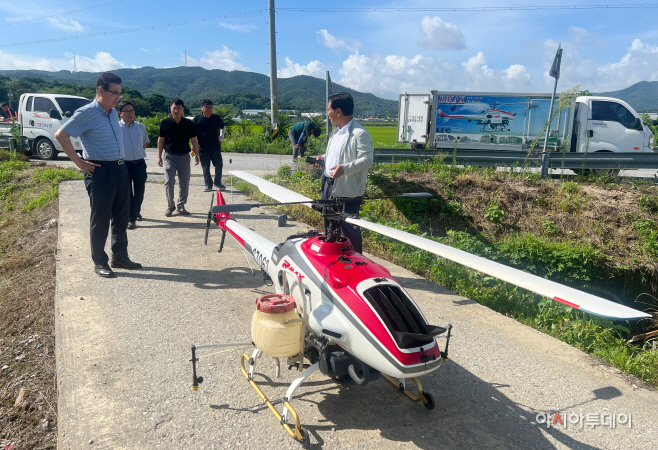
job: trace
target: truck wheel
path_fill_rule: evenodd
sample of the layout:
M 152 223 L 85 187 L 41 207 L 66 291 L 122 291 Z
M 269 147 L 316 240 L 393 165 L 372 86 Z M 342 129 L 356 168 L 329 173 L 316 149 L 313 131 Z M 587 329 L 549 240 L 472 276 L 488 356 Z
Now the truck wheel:
M 597 176 L 606 175 L 610 177 L 616 177 L 619 175 L 620 169 L 588 169 L 589 173 L 592 175 Z M 613 153 L 610 151 L 605 150 L 601 150 L 596 152 L 594 153 Z
M 43 160 L 52 160 L 57 158 L 58 153 L 55 148 L 52 142 L 47 138 L 40 138 L 35 144 L 35 150 L 38 157 Z

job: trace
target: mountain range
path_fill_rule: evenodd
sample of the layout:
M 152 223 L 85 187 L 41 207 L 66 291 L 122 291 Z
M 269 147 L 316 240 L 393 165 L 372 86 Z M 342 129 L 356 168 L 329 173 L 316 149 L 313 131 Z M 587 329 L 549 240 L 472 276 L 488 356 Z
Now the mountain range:
M 270 92 L 270 76 L 252 72 L 215 70 L 209 70 L 199 67 L 180 67 L 160 69 L 151 67 L 145 67 L 134 69 L 119 69 L 111 71 L 123 79 L 123 86 L 138 90 L 145 96 L 152 94 L 160 94 L 168 99 L 179 97 L 193 106 L 198 106 L 203 98 L 216 99 L 230 95 L 247 93 L 269 98 Z M 294 77 L 278 79 L 278 105 L 280 109 L 296 109 L 312 112 L 318 112 L 326 110 L 326 81 L 322 79 L 302 75 Z M 364 93 L 333 83 L 333 93 L 345 91 L 353 95 L 355 102 L 355 114 L 362 116 L 397 117 L 398 102 L 377 97 L 372 94 Z M 12 78 L 22 78 L 31 77 L 83 85 L 94 85 L 100 73 L 60 71 L 54 72 L 35 70 L 0 70 L 0 75 Z
M 269 108 L 270 83 L 269 76 L 255 72 L 227 71 L 217 69 L 209 70 L 199 67 L 156 68 L 148 66 L 134 69 L 119 69 L 112 71 L 122 78 L 124 86 L 137 90 L 145 96 L 158 93 L 168 99 L 179 97 L 183 99 L 193 107 L 198 106 L 203 98 L 219 99 L 244 94 L 256 94 L 259 105 L 263 108 Z M 280 109 L 297 109 L 307 112 L 325 111 L 326 80 L 308 76 L 301 75 L 290 78 L 278 79 L 278 105 Z M 603 93 L 600 95 L 618 98 L 627 102 L 638 112 L 658 112 L 658 81 L 643 81 L 621 90 Z M 398 101 L 380 98 L 372 94 L 362 93 L 334 83 L 333 92 L 345 91 L 351 93 L 355 100 L 355 115 L 362 116 L 398 117 Z M 60 71 L 54 72 L 35 70 L 0 70 L 0 74 L 12 78 L 40 78 L 48 81 L 57 80 L 64 82 L 88 86 L 93 86 L 100 73 Z

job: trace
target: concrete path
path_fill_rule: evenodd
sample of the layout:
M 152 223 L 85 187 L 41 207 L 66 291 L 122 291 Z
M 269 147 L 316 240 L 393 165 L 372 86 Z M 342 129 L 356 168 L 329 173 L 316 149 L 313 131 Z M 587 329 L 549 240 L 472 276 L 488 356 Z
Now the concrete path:
M 163 185 L 148 183 L 142 221 L 137 230 L 129 231 L 131 258 L 145 265 L 141 271 L 118 271 L 117 279 L 101 279 L 94 274 L 89 252 L 88 199 L 81 181 L 60 184 L 60 205 L 56 307 L 57 359 L 59 394 L 59 449 L 121 449 L 300 448 L 278 424 L 239 371 L 239 351 L 202 353 L 198 372 L 206 379 L 197 392 L 191 390 L 190 344 L 250 340 L 250 322 L 256 297 L 273 291 L 250 273 L 242 250 L 229 238 L 223 254 L 217 252 L 220 234 L 213 225 L 208 246 L 202 244 L 210 196 L 201 192 L 201 178 L 193 178 L 189 206 L 192 216 L 166 218 Z M 294 403 L 304 424 L 311 432 L 312 448 L 340 449 L 351 448 L 399 449 L 476 448 L 496 449 L 607 448 L 655 449 L 658 445 L 658 395 L 635 380 L 562 343 L 379 259 L 416 299 L 431 324 L 454 324 L 449 363 L 421 380 L 426 389 L 434 394 L 437 406 L 432 412 L 409 400 L 384 380 L 369 383 L 365 388 L 339 386 L 317 372 L 299 391 Z M 271 210 L 258 209 L 235 215 L 240 222 L 277 242 L 307 226 L 296 223 L 278 229 Z M 273 366 L 265 357 L 256 379 L 272 400 L 279 400 L 296 374 L 283 368 L 281 378 L 275 380 Z M 632 425 L 586 426 L 585 418 L 600 418 L 601 413 L 632 415 Z M 567 427 L 549 428 L 537 422 L 537 413 L 560 413 Z M 234 203 L 244 198 L 234 193 Z

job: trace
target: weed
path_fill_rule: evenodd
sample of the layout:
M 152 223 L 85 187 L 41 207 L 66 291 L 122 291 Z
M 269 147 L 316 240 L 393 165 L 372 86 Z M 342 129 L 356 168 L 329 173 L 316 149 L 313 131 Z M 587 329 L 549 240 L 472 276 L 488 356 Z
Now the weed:
M 505 217 L 505 212 L 502 207 L 498 203 L 498 202 L 494 200 L 489 205 L 484 216 L 487 219 L 493 223 L 498 224 L 502 223 Z
M 570 194 L 573 194 L 581 192 L 581 190 L 577 183 L 570 181 L 569 181 L 562 184 L 561 189 Z
M 559 231 L 554 221 L 548 220 L 543 220 L 542 223 L 542 228 L 545 234 L 549 236 L 555 236 L 559 234 Z
M 58 186 L 56 185 L 45 191 L 40 193 L 37 197 L 30 200 L 27 205 L 26 205 L 21 208 L 21 212 L 30 212 L 37 208 L 41 208 L 46 206 L 57 199 L 58 193 Z

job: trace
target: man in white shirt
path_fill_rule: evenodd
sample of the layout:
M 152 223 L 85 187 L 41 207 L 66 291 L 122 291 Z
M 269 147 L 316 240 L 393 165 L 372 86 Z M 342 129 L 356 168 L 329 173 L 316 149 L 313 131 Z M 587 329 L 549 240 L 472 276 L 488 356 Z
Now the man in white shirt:
M 358 216 L 365 189 L 368 168 L 372 167 L 374 150 L 371 135 L 359 124 L 353 120 L 354 103 L 351 94 L 343 92 L 329 96 L 328 110 L 327 114 L 332 124 L 336 127 L 329 137 L 326 154 L 316 159 L 325 161 L 324 172 L 322 177 L 321 198 L 326 199 L 334 198 L 345 200 L 345 212 Z M 362 239 L 360 227 L 342 221 L 341 226 L 342 235 L 350 240 L 355 251 L 362 253 Z M 325 219 L 325 232 L 328 224 Z
M 150 141 L 145 126 L 141 123 L 135 121 L 135 106 L 129 101 L 118 103 L 117 110 L 121 118 L 120 125 L 122 130 L 125 154 L 125 161 L 128 171 L 131 186 L 129 222 L 127 228 L 132 230 L 136 228 L 136 220 L 142 220 L 141 211 L 141 206 L 143 202 L 147 178 L 146 165 L 145 159 L 146 155 L 145 149 Z

